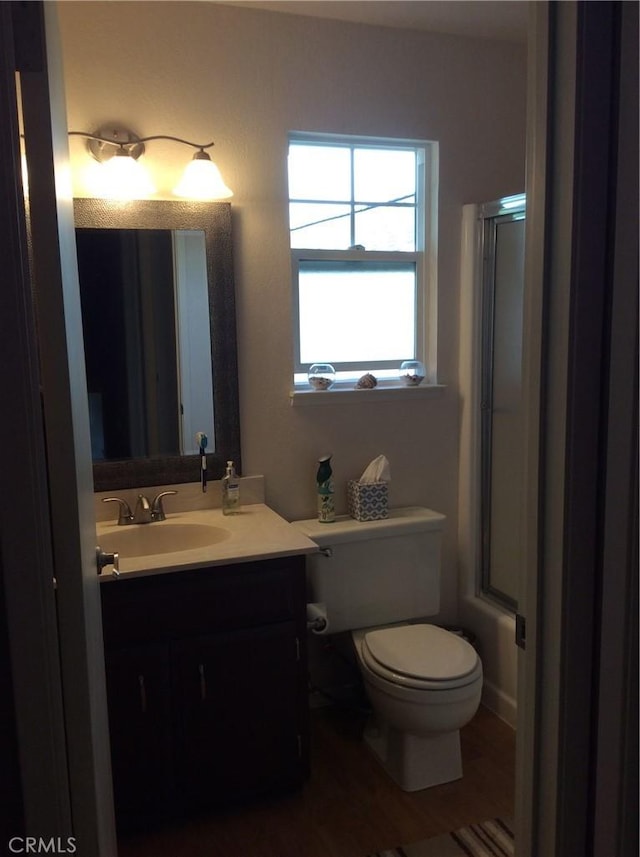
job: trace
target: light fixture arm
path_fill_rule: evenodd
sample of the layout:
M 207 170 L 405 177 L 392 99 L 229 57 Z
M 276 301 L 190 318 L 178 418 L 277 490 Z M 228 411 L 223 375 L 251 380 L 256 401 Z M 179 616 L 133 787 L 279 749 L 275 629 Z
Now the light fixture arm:
M 133 139 L 119 140 L 113 137 L 108 137 L 97 134 L 93 134 L 81 131 L 68 131 L 68 136 L 79 136 L 85 139 L 108 143 L 117 146 L 124 147 L 128 144 L 132 143 Z M 140 142 L 139 138 L 135 137 L 135 141 Z
M 110 144 L 124 149 L 128 146 L 142 144 L 149 141 L 158 140 L 168 140 L 181 143 L 202 151 L 216 145 L 213 141 L 208 143 L 202 144 L 197 143 L 173 136 L 167 135 L 156 135 L 141 137 L 131 134 L 128 135 L 130 139 L 117 139 L 117 136 L 107 136 L 80 131 L 69 131 L 68 136 L 79 136 L 89 140 Z
M 139 138 L 139 142 L 145 142 L 153 140 L 169 140 L 185 144 L 199 150 L 204 150 L 215 146 L 214 142 L 202 144 L 195 143 L 181 138 L 167 135 L 153 135 L 155 136 L 150 136 Z

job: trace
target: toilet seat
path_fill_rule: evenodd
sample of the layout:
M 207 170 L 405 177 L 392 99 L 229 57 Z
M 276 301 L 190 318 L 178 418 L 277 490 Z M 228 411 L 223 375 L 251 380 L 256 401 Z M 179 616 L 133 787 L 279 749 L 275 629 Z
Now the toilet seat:
M 431 691 L 443 691 L 463 687 L 477 681 L 482 675 L 481 661 L 472 646 L 462 638 L 434 625 L 415 624 L 375 629 L 364 633 L 360 650 L 364 663 L 377 676 L 400 686 Z

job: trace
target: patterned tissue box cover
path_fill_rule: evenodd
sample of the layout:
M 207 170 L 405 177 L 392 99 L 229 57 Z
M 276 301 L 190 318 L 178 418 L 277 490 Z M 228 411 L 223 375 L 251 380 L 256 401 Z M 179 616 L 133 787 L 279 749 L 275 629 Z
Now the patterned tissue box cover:
M 369 521 L 383 519 L 388 517 L 388 482 L 362 483 L 350 479 L 347 484 L 347 506 L 349 515 L 359 521 Z

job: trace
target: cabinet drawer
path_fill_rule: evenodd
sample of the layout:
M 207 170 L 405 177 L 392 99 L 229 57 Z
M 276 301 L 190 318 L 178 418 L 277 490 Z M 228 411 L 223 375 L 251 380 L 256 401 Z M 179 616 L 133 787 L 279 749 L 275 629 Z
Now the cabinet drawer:
M 208 633 L 213 627 L 217 630 L 246 628 L 291 620 L 300 612 L 300 605 L 304 603 L 304 559 L 299 557 L 240 564 L 117 581 L 101 585 L 105 644 L 112 645 L 166 639 Z

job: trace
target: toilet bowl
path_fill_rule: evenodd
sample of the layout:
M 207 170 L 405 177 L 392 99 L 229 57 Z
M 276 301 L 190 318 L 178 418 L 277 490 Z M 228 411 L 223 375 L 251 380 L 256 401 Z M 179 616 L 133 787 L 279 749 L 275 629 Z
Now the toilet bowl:
M 307 556 L 307 584 L 309 601 L 326 609 L 326 620 L 322 633 L 350 632 L 373 715 L 365 729 L 364 738 L 391 777 L 405 790 L 414 791 L 458 779 L 462 776 L 459 729 L 471 719 L 479 706 L 482 686 L 482 664 L 474 648 L 463 638 L 437 626 L 425 623 L 425 619 L 440 612 L 441 546 L 445 515 L 422 507 L 390 509 L 387 518 L 363 523 L 341 515 L 331 524 L 308 520 L 293 523 L 319 546 L 319 553 Z
M 471 720 L 479 706 L 482 687 L 482 664 L 474 648 L 463 639 L 437 626 L 426 624 L 410 624 L 353 631 L 352 635 L 359 666 L 374 714 L 365 728 L 364 739 L 392 778 L 406 791 L 415 791 L 455 780 L 462 776 L 459 729 Z

